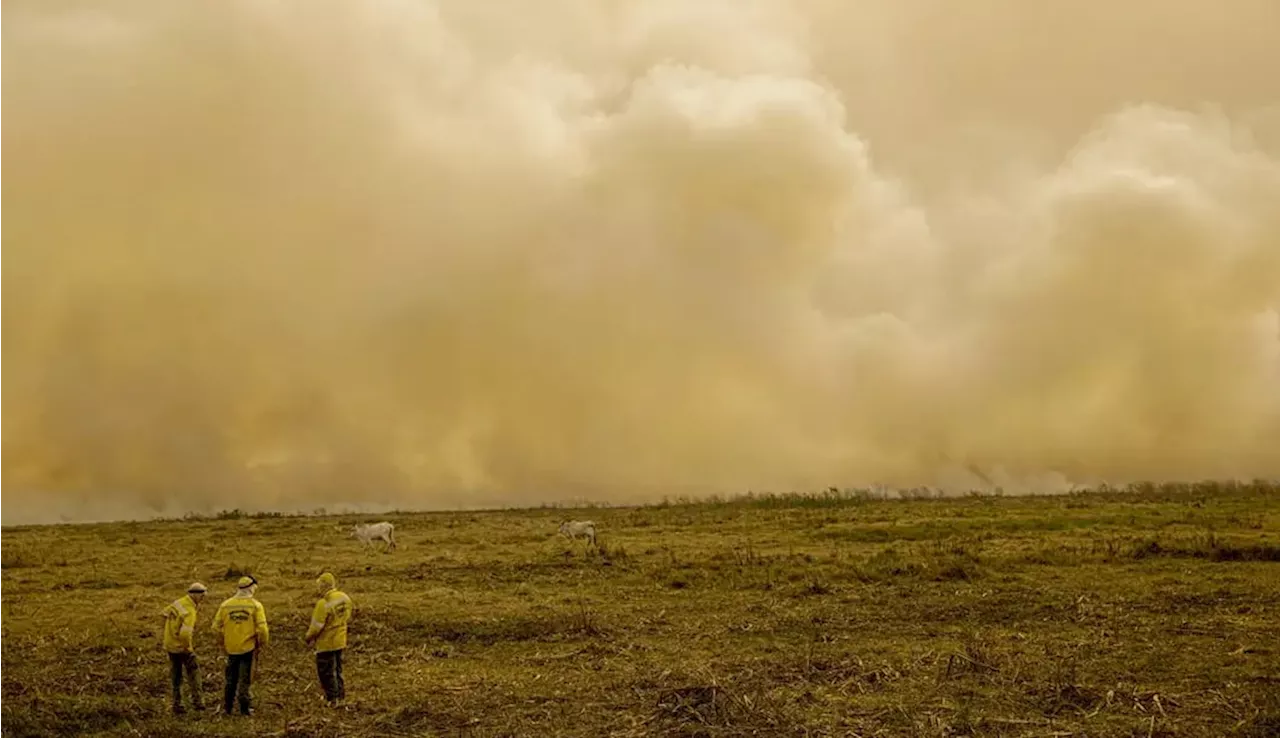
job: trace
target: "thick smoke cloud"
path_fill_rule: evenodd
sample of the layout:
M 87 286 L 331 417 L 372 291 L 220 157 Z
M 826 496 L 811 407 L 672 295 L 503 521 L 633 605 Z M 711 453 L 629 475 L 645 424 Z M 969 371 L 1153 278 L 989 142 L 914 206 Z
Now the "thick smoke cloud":
M 733 0 L 254 2 L 31 2 L 9 2 L 3 31 L 5 120 L 3 321 L 5 522 L 240 507 L 302 509 L 339 503 L 443 506 L 584 498 L 636 501 L 672 494 L 873 484 L 1049 489 L 1104 480 L 1280 476 L 1280 16 L 1275 0 L 1110 3 L 904 0 Z

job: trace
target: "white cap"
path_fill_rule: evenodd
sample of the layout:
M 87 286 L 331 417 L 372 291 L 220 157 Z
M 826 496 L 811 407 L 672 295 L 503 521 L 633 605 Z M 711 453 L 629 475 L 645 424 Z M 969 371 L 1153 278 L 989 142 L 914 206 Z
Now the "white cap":
M 206 586 L 199 582 L 194 582 L 189 585 L 187 592 L 190 593 L 203 593 L 207 592 Z

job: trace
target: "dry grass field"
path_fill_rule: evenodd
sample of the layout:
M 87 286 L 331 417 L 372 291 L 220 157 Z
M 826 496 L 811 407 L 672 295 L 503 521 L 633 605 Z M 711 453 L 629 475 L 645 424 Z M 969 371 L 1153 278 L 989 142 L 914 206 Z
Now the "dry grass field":
M 1207 484 L 1094 491 L 1063 496 L 879 500 L 856 494 L 749 498 L 637 508 L 289 517 L 224 515 L 205 519 L 3 529 L 3 736 L 640 736 L 1280 736 L 1280 487 L 1264 484 L 1229 486 Z M 208 704 L 220 702 L 221 658 L 209 629 L 212 613 L 246 570 L 256 574 L 274 638 L 255 684 L 255 716 L 169 715 L 167 664 L 159 639 L 159 610 L 195 578 L 210 586 L 196 633 Z M 332 570 L 357 605 L 346 666 L 349 706 L 323 709 L 311 655 L 303 645 L 315 576 Z M 396 522 L 399 551 L 369 554 L 334 526 L 386 518 Z M 601 526 L 599 552 L 555 536 L 561 517 L 592 518 Z

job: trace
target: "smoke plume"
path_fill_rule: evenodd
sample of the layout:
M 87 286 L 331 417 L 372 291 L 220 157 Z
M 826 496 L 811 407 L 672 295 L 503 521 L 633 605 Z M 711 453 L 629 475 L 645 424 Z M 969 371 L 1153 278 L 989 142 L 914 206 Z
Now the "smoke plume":
M 1052 489 L 1076 482 L 1280 476 L 1280 4 L 1272 0 L 1135 0 L 1125 3 L 905 0 L 457 0 L 8 2 L 4 49 L 4 522 L 241 507 L 297 509 L 345 503 L 427 507 L 585 498 L 626 502 L 680 494 L 875 484 Z

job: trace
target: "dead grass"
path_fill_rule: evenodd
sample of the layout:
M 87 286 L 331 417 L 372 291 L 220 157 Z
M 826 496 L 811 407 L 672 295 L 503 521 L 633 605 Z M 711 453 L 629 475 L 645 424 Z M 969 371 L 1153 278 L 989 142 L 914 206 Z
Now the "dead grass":
M 555 534 L 564 509 L 395 515 L 399 551 L 369 554 L 334 530 L 357 516 L 287 517 L 229 512 L 207 518 L 105 525 L 5 528 L 3 543 L 3 735 L 8 736 L 504 736 L 508 735 L 1271 736 L 1280 729 L 1280 495 L 1275 485 L 1201 485 L 1099 491 L 1046 498 L 982 497 L 938 499 L 922 491 L 897 501 L 839 489 L 816 496 L 755 495 L 741 499 L 589 511 L 600 527 L 599 548 L 571 544 Z M 247 571 L 259 578 L 273 636 L 256 689 L 258 715 L 248 720 L 167 714 L 167 665 L 159 641 L 157 613 L 194 578 L 210 585 L 197 636 L 207 702 L 216 703 L 222 683 L 220 660 L 207 629 L 213 610 Z M 351 709 L 322 711 L 311 657 L 301 642 L 312 603 L 311 582 L 321 570 L 333 571 L 358 605 L 346 666 Z

